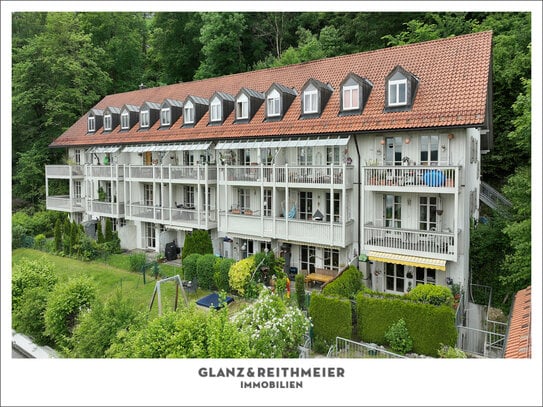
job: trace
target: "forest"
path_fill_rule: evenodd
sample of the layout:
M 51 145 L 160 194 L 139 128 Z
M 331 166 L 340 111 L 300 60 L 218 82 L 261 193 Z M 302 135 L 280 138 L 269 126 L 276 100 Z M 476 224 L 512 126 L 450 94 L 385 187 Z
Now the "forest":
M 496 301 L 510 302 L 513 292 L 530 284 L 531 266 L 531 14 L 516 12 L 408 12 L 404 13 L 386 12 L 159 12 L 155 13 L 83 12 L 15 12 L 12 18 L 12 209 L 31 215 L 45 209 L 45 164 L 63 163 L 65 151 L 49 149 L 48 145 L 107 94 L 136 90 L 142 83 L 146 88 L 254 70 L 487 30 L 493 30 L 493 84 L 492 95 L 494 148 L 482 158 L 482 179 L 504 193 L 513 204 L 507 213 L 495 213 L 481 204 L 484 221 L 474 225 L 472 236 L 472 264 L 474 283 L 491 285 L 498 293 Z

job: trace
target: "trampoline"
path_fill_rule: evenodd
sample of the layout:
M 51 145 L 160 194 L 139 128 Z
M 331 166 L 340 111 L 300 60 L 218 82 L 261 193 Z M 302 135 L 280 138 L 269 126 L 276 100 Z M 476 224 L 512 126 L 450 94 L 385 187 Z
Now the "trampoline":
M 197 301 L 196 302 L 197 305 L 204 306 L 204 307 L 217 309 L 221 308 L 223 304 L 219 304 L 220 299 L 218 293 L 213 293 L 201 298 Z M 235 300 L 231 297 L 227 296 L 225 300 L 226 304 L 228 304 L 234 301 Z

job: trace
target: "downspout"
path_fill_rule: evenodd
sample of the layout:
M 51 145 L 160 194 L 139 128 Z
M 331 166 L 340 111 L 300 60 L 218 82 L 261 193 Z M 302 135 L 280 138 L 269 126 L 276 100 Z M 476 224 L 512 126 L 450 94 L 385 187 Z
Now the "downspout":
M 360 257 L 361 251 L 361 223 L 362 221 L 360 216 L 361 214 L 361 187 L 362 183 L 360 181 L 360 169 L 359 171 L 361 160 L 360 153 L 356 135 L 354 137 L 354 141 L 356 149 L 358 160 L 358 183 L 356 181 L 355 184 L 358 184 L 358 202 L 357 208 L 358 214 L 358 222 L 359 224 L 357 228 L 358 240 L 358 254 Z

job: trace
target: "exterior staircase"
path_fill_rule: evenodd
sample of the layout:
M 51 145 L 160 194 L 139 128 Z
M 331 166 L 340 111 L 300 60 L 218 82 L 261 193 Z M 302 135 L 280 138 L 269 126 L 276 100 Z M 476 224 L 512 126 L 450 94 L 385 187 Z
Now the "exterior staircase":
M 480 200 L 484 203 L 491 208 L 495 210 L 502 211 L 506 210 L 512 206 L 512 203 L 504 196 L 498 191 L 485 182 L 481 181 L 480 184 Z

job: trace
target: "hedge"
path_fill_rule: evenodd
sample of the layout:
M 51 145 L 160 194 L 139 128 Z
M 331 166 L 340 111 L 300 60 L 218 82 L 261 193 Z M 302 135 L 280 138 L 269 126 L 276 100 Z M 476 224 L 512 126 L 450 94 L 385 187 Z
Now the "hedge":
M 384 336 L 387 329 L 401 318 L 405 320 L 409 333 L 413 340 L 413 352 L 436 357 L 441 344 L 455 346 L 457 338 L 457 333 L 455 325 L 455 314 L 452 308 L 444 305 L 440 306 L 409 301 L 404 299 L 380 298 L 369 297 L 362 292 L 356 296 L 356 308 L 358 323 L 358 335 L 363 341 L 385 345 L 387 343 Z
M 191 281 L 197 278 L 197 262 L 201 255 L 196 253 L 193 253 L 182 260 L 182 264 L 183 274 L 184 280 Z
M 207 289 L 213 290 L 216 288 L 214 278 L 214 267 L 216 262 L 218 258 L 213 254 L 206 254 L 199 257 L 196 262 L 197 270 L 197 280 L 200 287 Z
M 230 258 L 219 258 L 214 267 L 214 280 L 216 285 L 218 289 L 227 292 L 231 291 L 229 283 L 229 271 L 231 267 L 235 262 L 235 260 Z
M 362 274 L 355 266 L 351 266 L 345 270 L 334 280 L 324 286 L 322 292 L 327 295 L 336 295 L 347 298 L 353 298 L 362 286 Z
M 334 342 L 337 335 L 350 340 L 352 333 L 352 316 L 351 303 L 349 300 L 337 297 L 327 296 L 323 294 L 316 293 L 312 293 L 309 308 L 309 314 L 312 320 L 315 337 L 325 340 L 329 343 Z

